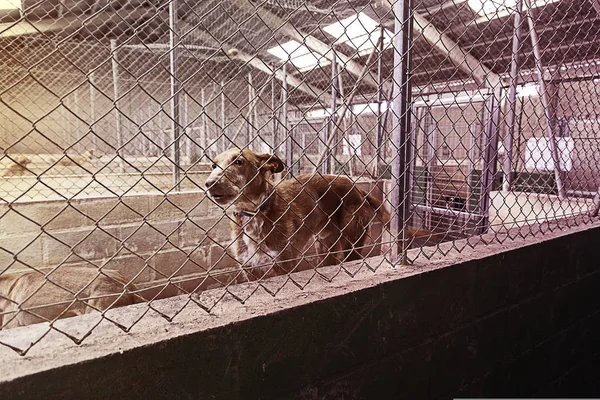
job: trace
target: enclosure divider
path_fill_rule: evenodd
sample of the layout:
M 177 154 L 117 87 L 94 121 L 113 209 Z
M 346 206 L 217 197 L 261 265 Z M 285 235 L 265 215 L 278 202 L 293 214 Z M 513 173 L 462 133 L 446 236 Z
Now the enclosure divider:
M 395 21 L 394 42 L 394 90 L 395 96 L 392 102 L 394 127 L 392 140 L 394 147 L 395 156 L 392 163 L 391 194 L 391 233 L 392 241 L 391 246 L 392 252 L 391 262 L 394 266 L 398 264 L 405 264 L 409 261 L 406 256 L 406 242 L 403 238 L 408 219 L 409 193 L 407 159 L 410 152 L 409 148 L 410 144 L 409 139 L 412 96 L 410 73 L 411 67 L 412 17 L 412 0 L 397 0 L 393 8 Z
M 503 191 L 506 192 L 510 191 L 512 186 L 512 176 L 511 176 L 513 152 L 513 147 L 516 113 L 516 92 L 518 76 L 521 39 L 522 17 L 522 0 L 516 0 L 516 12 L 514 13 L 512 51 L 512 58 L 510 72 L 510 83 L 508 96 L 509 108 L 507 119 L 507 132 L 505 142 L 505 155 L 503 167 Z
M 180 190 L 180 138 L 181 134 L 180 115 L 180 105 L 179 98 L 180 84 L 178 75 L 179 51 L 177 44 L 177 0 L 170 0 L 169 7 L 169 47 L 171 95 L 170 101 L 171 105 L 171 120 L 173 144 L 173 157 L 172 174 L 173 188 L 176 192 Z
M 538 77 L 539 90 L 546 121 L 546 128 L 551 155 L 554 165 L 554 172 L 558 196 L 561 200 L 565 198 L 564 187 L 562 181 L 560 162 L 556 140 L 553 130 L 548 98 L 544 76 L 543 66 L 539 44 L 539 39 L 536 32 L 531 9 L 531 0 L 525 0 L 526 4 L 526 12 L 530 33 Z
M 113 94 L 115 113 L 115 123 L 117 138 L 116 152 L 118 157 L 119 168 L 121 173 L 124 172 L 124 165 L 122 155 L 122 124 L 121 115 L 119 107 L 119 76 L 117 54 L 117 47 L 115 38 L 110 40 L 111 54 L 111 61 L 113 80 Z
M 287 108 L 288 96 L 287 73 L 287 64 L 283 62 L 282 67 L 282 93 L 281 97 L 284 129 L 284 134 L 286 135 L 285 152 L 286 166 L 287 164 L 289 177 L 293 177 L 293 155 L 292 138 L 291 133 L 288 128 L 288 119 Z
M 501 105 L 502 87 L 498 84 L 496 87 L 492 88 L 492 92 L 488 98 L 486 107 L 487 113 L 487 121 L 484 130 L 484 136 L 485 140 L 483 150 L 481 180 L 479 204 L 480 219 L 479 223 L 480 233 L 483 234 L 487 232 L 489 228 L 489 218 L 490 198 L 493 187 L 496 170 L 497 151 L 499 132 L 499 125 L 501 110 Z

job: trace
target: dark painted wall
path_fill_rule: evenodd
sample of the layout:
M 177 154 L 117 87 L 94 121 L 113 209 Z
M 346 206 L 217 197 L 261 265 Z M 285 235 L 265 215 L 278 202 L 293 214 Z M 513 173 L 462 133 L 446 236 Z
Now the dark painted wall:
M 600 392 L 600 266 L 597 247 L 600 242 L 600 227 L 499 254 L 406 278 L 401 278 L 373 287 L 215 329 L 177 338 L 170 341 L 7 383 L 0 387 L 0 399 L 94 398 L 194 399 L 277 398 L 310 399 L 447 399 L 455 397 L 599 396 Z

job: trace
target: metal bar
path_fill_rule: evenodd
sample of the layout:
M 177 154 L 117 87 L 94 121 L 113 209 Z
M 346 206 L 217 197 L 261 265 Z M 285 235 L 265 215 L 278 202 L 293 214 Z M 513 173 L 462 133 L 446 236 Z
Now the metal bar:
M 201 102 L 202 110 L 201 123 L 202 129 L 201 127 L 200 146 L 205 154 L 207 150 L 208 134 L 207 111 L 207 107 L 205 93 L 205 88 L 201 88 Z
M 544 71 L 539 44 L 539 40 L 536 32 L 531 9 L 531 0 L 525 0 L 527 20 L 529 26 L 530 34 L 538 76 L 538 82 L 542 104 L 546 121 L 546 128 L 551 155 L 554 165 L 554 172 L 558 195 L 559 199 L 564 199 L 565 195 L 561 171 L 560 161 L 556 139 L 553 132 L 552 121 L 550 113 L 550 106 L 544 78 Z
M 119 67 L 117 57 L 117 45 L 115 39 L 110 39 L 111 55 L 111 59 L 113 82 L 113 100 L 115 112 L 115 125 L 117 137 L 116 150 L 120 172 L 124 172 L 124 165 L 121 152 L 123 143 L 122 132 L 122 123 L 121 114 L 119 108 Z
M 380 43 L 377 64 L 377 82 L 378 86 L 377 91 L 377 128 L 375 141 L 376 149 L 376 156 L 375 165 L 373 169 L 373 176 L 377 178 L 380 174 L 380 167 L 383 163 L 383 160 L 381 156 L 381 151 L 383 140 L 383 121 L 382 117 L 383 85 L 383 60 L 382 60 L 384 49 L 384 44 L 383 40 L 385 32 L 385 28 L 381 25 L 380 30 Z
M 266 81 L 258 95 L 257 95 L 255 86 L 253 89 L 253 95 L 255 99 L 252 112 L 253 114 L 253 134 L 251 138 L 251 142 L 254 143 L 254 141 L 258 139 L 259 135 L 259 124 L 260 124 L 258 116 L 258 111 L 259 99 L 266 90 L 268 86 Z M 261 143 L 258 140 L 257 143 Z M 258 150 L 260 151 L 260 147 Z
M 416 107 L 413 103 L 411 110 L 412 114 L 414 117 L 411 122 L 410 137 L 410 142 L 409 165 L 409 174 L 408 191 L 411 196 L 411 204 L 413 203 L 412 194 L 414 193 L 415 179 L 415 174 L 416 160 L 418 156 L 417 138 L 418 134 L 418 130 L 420 125 L 423 118 L 424 111 L 424 107 Z M 413 215 L 410 215 L 409 218 L 413 218 Z
M 467 212 L 469 211 L 461 211 L 455 210 L 448 208 L 444 208 L 432 206 L 414 205 L 413 208 L 418 211 L 421 211 L 427 213 L 441 214 L 443 215 L 455 217 L 460 216 L 470 218 L 468 219 L 479 221 L 483 216 L 483 215 Z
M 274 155 L 278 146 L 277 134 L 278 126 L 276 100 L 276 84 L 275 75 L 271 75 L 271 106 L 272 116 L 271 114 L 272 122 L 272 151 Z
M 513 143 L 514 137 L 516 110 L 516 94 L 519 64 L 519 57 L 521 42 L 522 12 L 522 0 L 516 0 L 516 10 L 514 20 L 512 50 L 512 57 L 510 75 L 510 83 L 508 96 L 509 108 L 507 119 L 507 132 L 505 140 L 505 156 L 503 168 L 503 191 L 507 192 L 511 190 L 512 178 L 511 174 L 512 168 Z
M 282 113 L 284 133 L 286 136 L 285 153 L 286 163 L 288 170 L 289 176 L 293 176 L 293 150 L 292 135 L 288 128 L 288 113 L 287 105 L 288 97 L 287 74 L 287 65 L 284 63 L 282 66 L 283 77 L 282 84 L 282 93 L 281 97 L 282 107 Z
M 425 194 L 425 204 L 429 207 L 433 202 L 433 178 L 432 167 L 435 162 L 435 133 L 434 126 L 432 123 L 431 109 L 429 105 L 425 103 L 424 107 L 425 111 L 424 122 L 424 155 L 426 183 Z M 431 229 L 432 221 L 432 216 L 431 212 L 426 210 L 425 213 L 426 226 Z
M 497 151 L 499 131 L 499 125 L 501 110 L 501 95 L 502 89 L 499 87 L 495 87 L 486 103 L 487 115 L 487 122 L 484 130 L 485 138 L 483 153 L 480 197 L 479 202 L 479 211 L 482 216 L 480 223 L 480 234 L 486 233 L 489 228 L 489 211 L 491 196 L 497 165 Z
M 392 184 L 391 201 L 391 226 L 392 244 L 392 256 L 391 261 L 394 266 L 407 263 L 406 250 L 407 243 L 404 239 L 404 233 L 409 213 L 408 156 L 410 152 L 410 114 L 412 99 L 410 74 L 411 68 L 411 49 L 413 29 L 412 25 L 413 19 L 411 14 L 412 8 L 412 0 L 398 0 L 394 5 L 393 9 L 395 18 L 394 53 L 394 90 L 395 96 L 392 103 L 394 127 L 392 141 L 394 147 L 391 180 Z
M 191 136 L 193 132 L 193 128 L 188 126 L 189 122 L 189 98 L 188 94 L 184 90 L 183 95 L 183 99 L 184 103 L 183 110 L 183 132 L 185 144 L 185 157 L 187 158 L 187 162 L 191 164 L 192 162 L 192 141 Z
M 172 169 L 173 187 L 177 192 L 180 188 L 180 138 L 181 134 L 180 113 L 180 106 L 179 97 L 180 85 L 178 73 L 178 53 L 177 10 L 177 0 L 170 0 L 169 7 L 169 45 L 170 49 L 169 53 L 170 67 L 170 82 L 171 96 L 170 100 L 171 112 L 171 121 L 173 145 L 173 162 Z
M 321 173 L 326 174 L 330 173 L 332 166 L 332 153 L 330 148 L 327 148 L 326 144 L 328 141 L 328 135 L 334 132 L 334 129 L 336 121 L 336 111 L 337 105 L 336 98 L 337 100 L 339 81 L 337 75 L 338 74 L 337 61 L 337 57 L 334 56 L 332 60 L 331 79 L 331 109 L 330 122 L 322 132 L 322 139 L 319 147 L 320 147 L 321 152 L 326 152 L 327 155 L 321 164 Z M 332 47 L 332 51 L 335 55 L 335 51 Z
M 246 146 L 249 147 L 250 143 L 250 139 L 252 136 L 251 131 L 253 130 L 254 124 L 252 111 L 254 107 L 254 97 L 253 88 L 252 73 L 248 71 L 248 112 L 246 121 L 247 123 L 246 136 L 244 140 Z
M 90 128 L 95 124 L 96 115 L 95 104 L 95 74 L 93 71 L 89 73 L 88 80 L 90 84 L 89 86 L 90 102 L 90 112 L 91 124 Z M 97 155 L 98 147 L 98 139 L 96 135 L 91 128 L 92 136 L 92 143 L 93 149 Z
M 337 160 L 339 155 L 339 142 L 337 139 L 337 132 L 335 126 L 341 121 L 339 117 L 340 113 L 338 111 L 335 115 L 334 126 L 332 126 L 333 130 L 330 134 L 332 134 L 332 137 L 328 138 L 328 142 L 335 143 L 331 151 L 333 160 Z M 338 102 L 343 105 L 346 100 L 344 85 L 343 77 L 342 73 L 338 73 L 337 78 L 337 91 L 339 94 Z M 330 173 L 335 175 L 335 166 L 332 162 Z M 340 70 L 338 66 L 338 71 Z M 339 104 L 337 108 L 339 109 Z
M 224 87 L 225 87 L 224 82 L 225 81 L 221 81 L 220 86 L 221 90 L 220 95 L 220 118 L 221 122 L 220 133 L 220 140 L 217 142 L 220 143 L 220 147 L 218 144 L 219 152 L 223 152 L 227 149 L 227 145 L 226 140 L 227 140 L 226 131 L 226 112 L 225 114 L 226 101 Z M 236 139 L 230 140 L 232 146 L 236 146 L 233 142 Z
M 159 146 L 159 152 L 161 156 L 164 156 L 165 142 L 164 136 L 163 121 L 163 110 L 161 110 L 158 114 L 158 122 L 159 132 L 157 140 L 157 142 Z
M 598 191 L 594 199 L 594 204 L 595 204 L 594 208 L 591 213 L 591 216 L 595 218 L 596 217 L 599 215 L 600 209 L 600 188 L 599 186 Z
M 476 153 L 477 139 L 477 135 L 476 133 L 479 127 L 479 124 L 470 124 L 469 127 L 469 140 L 467 176 L 471 179 L 475 166 Z M 471 196 L 472 189 L 471 185 L 469 185 L 469 193 Z
M 599 193 L 597 192 L 581 190 L 566 190 L 567 194 L 576 196 L 585 197 L 593 197 L 597 195 Z

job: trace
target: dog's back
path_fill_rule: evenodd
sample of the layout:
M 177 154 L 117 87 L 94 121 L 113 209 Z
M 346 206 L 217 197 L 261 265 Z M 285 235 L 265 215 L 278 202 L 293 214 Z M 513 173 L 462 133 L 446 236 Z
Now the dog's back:
M 0 320 L 3 328 L 11 328 L 51 320 L 85 314 L 96 310 L 103 311 L 109 308 L 113 308 L 136 303 L 143 301 L 140 297 L 129 292 L 138 289 L 132 284 L 127 285 L 128 292 L 122 293 L 128 280 L 118 272 L 111 270 L 103 270 L 101 275 L 95 268 L 75 267 L 60 267 L 50 274 L 48 278 L 37 272 L 30 272 L 0 276 L 0 311 L 5 314 Z

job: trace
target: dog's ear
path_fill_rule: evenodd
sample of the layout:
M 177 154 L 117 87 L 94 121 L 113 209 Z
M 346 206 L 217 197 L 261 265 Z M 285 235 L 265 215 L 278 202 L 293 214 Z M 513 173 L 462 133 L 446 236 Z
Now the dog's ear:
M 285 168 L 285 166 L 281 160 L 275 155 L 269 154 L 258 154 L 257 156 L 259 164 L 262 168 L 274 173 L 282 172 Z

